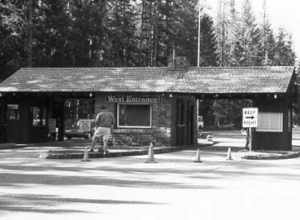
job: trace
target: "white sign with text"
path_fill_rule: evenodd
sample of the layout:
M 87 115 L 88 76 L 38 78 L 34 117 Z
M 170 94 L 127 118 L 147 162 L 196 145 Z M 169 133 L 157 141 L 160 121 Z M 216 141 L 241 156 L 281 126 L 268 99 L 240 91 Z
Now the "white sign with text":
M 242 124 L 243 128 L 256 128 L 258 124 L 258 108 L 243 108 L 243 120 Z

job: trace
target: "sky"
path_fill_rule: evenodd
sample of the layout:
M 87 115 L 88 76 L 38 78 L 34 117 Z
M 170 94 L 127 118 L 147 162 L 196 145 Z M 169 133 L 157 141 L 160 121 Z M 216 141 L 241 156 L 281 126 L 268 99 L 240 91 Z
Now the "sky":
M 300 4 L 300 0 L 266 0 L 267 10 L 267 14 L 270 22 L 275 32 L 280 28 L 284 28 L 286 31 L 292 35 L 294 46 L 298 60 L 300 60 Z M 253 8 L 253 12 L 254 12 L 259 23 L 263 14 L 263 0 L 250 0 L 252 4 Z M 218 0 L 199 0 L 202 1 L 206 1 L 206 5 L 209 7 L 208 11 L 212 16 L 216 16 L 217 10 L 217 4 Z M 245 0 L 236 0 L 237 8 L 240 12 L 241 3 Z

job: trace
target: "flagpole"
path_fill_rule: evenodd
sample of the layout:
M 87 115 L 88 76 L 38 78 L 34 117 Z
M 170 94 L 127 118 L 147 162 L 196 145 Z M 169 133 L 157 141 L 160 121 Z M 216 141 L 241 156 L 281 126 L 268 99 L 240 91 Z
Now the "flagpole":
M 201 28 L 201 13 L 200 0 L 198 0 L 198 43 L 197 60 L 197 67 L 200 67 L 200 44 Z M 198 140 L 197 140 L 199 129 L 198 125 L 199 109 L 199 100 L 200 99 L 196 98 L 196 141 L 195 145 L 197 145 Z
M 198 45 L 197 60 L 197 67 L 200 67 L 200 45 L 201 29 L 201 13 L 200 0 L 198 0 Z

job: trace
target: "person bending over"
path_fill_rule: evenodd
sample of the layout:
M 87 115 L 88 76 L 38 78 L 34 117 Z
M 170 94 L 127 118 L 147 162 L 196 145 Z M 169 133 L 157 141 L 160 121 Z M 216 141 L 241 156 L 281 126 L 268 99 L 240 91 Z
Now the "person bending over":
M 107 153 L 107 147 L 108 141 L 112 134 L 112 129 L 114 125 L 114 114 L 108 111 L 107 110 L 105 106 L 103 106 L 102 105 L 101 110 L 97 115 L 95 121 L 95 131 L 93 136 L 92 139 L 91 147 L 90 151 L 94 151 L 96 144 L 97 141 L 102 139 L 103 147 L 102 147 L 104 155 L 105 154 Z M 99 150 L 100 152 L 100 147 Z

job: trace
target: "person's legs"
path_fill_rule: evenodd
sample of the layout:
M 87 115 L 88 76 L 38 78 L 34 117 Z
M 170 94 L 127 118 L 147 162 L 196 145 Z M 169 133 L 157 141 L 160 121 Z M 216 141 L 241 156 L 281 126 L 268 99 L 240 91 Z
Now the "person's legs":
M 107 145 L 109 136 L 107 135 L 103 135 L 103 139 L 102 137 L 103 143 L 103 151 L 105 155 L 107 152 Z
M 95 145 L 96 145 L 97 137 L 97 129 L 95 126 L 94 130 L 91 143 L 90 151 L 94 151 Z
M 95 131 L 93 137 L 92 136 L 91 150 L 89 151 L 94 151 L 98 140 L 100 138 L 102 138 L 101 133 L 101 129 L 99 126 Z
M 95 145 L 96 145 L 97 137 L 94 135 L 92 138 L 91 146 L 90 151 L 94 151 Z

